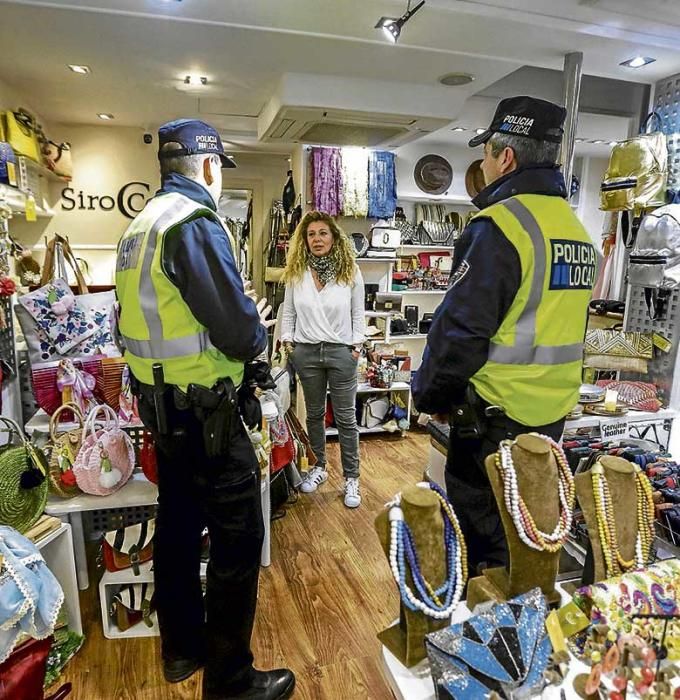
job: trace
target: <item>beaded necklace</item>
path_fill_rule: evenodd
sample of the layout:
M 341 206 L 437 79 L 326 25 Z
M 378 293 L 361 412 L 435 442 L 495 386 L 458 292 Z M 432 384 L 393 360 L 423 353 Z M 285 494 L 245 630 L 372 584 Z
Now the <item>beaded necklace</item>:
M 605 565 L 606 578 L 616 576 L 632 569 L 640 569 L 648 564 L 654 533 L 654 506 L 651 486 L 648 479 L 638 466 L 634 465 L 635 475 L 637 510 L 637 532 L 635 548 L 635 557 L 631 560 L 626 560 L 622 557 L 618 544 L 612 497 L 602 463 L 598 462 L 591 469 L 593 492 L 598 529 Z
M 574 480 L 564 453 L 557 443 L 548 436 L 533 434 L 547 441 L 555 458 L 558 468 L 558 489 L 560 505 L 560 515 L 557 525 L 551 533 L 544 532 L 539 529 L 520 494 L 511 450 L 515 442 L 506 440 L 501 443 L 495 457 L 495 464 L 502 480 L 505 506 L 513 521 L 520 539 L 529 547 L 537 551 L 558 552 L 567 538 L 572 524 L 575 495 Z
M 461 599 L 467 578 L 467 553 L 462 533 L 456 516 L 451 505 L 442 489 L 436 483 L 422 482 L 416 485 L 421 488 L 429 488 L 436 494 L 440 503 L 440 509 L 444 522 L 444 533 L 447 567 L 447 577 L 443 584 L 435 590 L 422 574 L 411 530 L 405 521 L 401 503 L 401 494 L 397 494 L 394 500 L 389 503 L 390 545 L 389 558 L 392 574 L 399 588 L 403 603 L 409 610 L 417 611 L 436 619 L 449 619 Z M 409 569 L 416 589 L 415 593 L 406 582 Z

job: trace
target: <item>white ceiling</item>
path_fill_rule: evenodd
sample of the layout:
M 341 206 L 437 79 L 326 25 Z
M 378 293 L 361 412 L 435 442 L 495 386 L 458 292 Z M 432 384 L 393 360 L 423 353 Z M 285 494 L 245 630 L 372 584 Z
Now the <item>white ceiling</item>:
M 405 26 L 399 45 L 389 46 L 373 26 L 380 15 L 397 16 L 405 9 L 405 0 L 55 0 L 50 2 L 0 0 L 0 79 L 18 90 L 48 121 L 98 124 L 97 112 L 112 112 L 117 124 L 152 129 L 165 120 L 182 116 L 202 115 L 214 122 L 235 147 L 255 147 L 256 118 L 285 72 L 355 77 L 378 81 L 388 106 L 391 93 L 410 89 L 404 83 L 437 86 L 437 77 L 452 71 L 472 72 L 477 79 L 471 86 L 453 89 L 468 97 L 526 64 L 559 70 L 566 52 L 583 51 L 585 73 L 648 83 L 680 71 L 680 3 L 675 0 L 427 0 L 427 5 Z M 199 92 L 183 92 L 182 77 L 190 71 L 209 77 L 209 86 Z M 658 62 L 637 71 L 621 68 L 619 62 L 640 54 L 654 56 Z M 66 71 L 66 63 L 83 63 L 92 67 L 92 75 L 84 78 Z M 412 113 L 418 114 L 416 96 Z

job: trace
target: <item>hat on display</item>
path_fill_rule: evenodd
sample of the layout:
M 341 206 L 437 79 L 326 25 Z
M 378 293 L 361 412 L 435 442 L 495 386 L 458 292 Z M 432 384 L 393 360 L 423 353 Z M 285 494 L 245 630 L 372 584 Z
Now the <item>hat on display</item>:
M 417 185 L 422 191 L 432 195 L 442 194 L 448 190 L 451 184 L 453 176 L 452 168 L 449 162 L 441 156 L 434 154 L 428 154 L 419 159 L 414 170 L 414 178 Z
M 203 121 L 191 119 L 181 119 L 166 123 L 160 127 L 158 132 L 159 144 L 159 152 L 158 156 L 160 160 L 177 157 L 196 155 L 219 155 L 223 168 L 235 168 L 236 164 L 233 160 L 225 155 L 224 148 L 220 136 L 216 129 Z M 178 143 L 182 147 L 162 152 L 163 147 L 169 143 Z
M 519 96 L 502 100 L 498 105 L 493 119 L 489 128 L 469 141 L 469 147 L 475 147 L 487 142 L 494 133 L 499 133 L 520 136 L 540 141 L 546 141 L 560 143 L 564 132 L 563 126 L 566 116 L 566 109 L 560 105 L 544 100 L 527 96 Z
M 482 160 L 480 159 L 472 162 L 466 171 L 465 180 L 466 191 L 471 198 L 475 197 L 484 189 L 486 185 L 483 172 L 481 169 Z

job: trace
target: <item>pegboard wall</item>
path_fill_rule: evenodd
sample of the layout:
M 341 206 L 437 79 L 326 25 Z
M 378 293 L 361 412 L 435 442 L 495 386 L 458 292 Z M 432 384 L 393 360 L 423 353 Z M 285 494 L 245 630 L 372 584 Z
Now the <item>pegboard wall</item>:
M 668 165 L 668 188 L 675 191 L 680 190 L 680 73 L 657 82 L 655 93 L 654 110 L 660 115 L 662 122 L 662 129 L 667 138 L 669 156 Z
M 650 319 L 644 295 L 644 287 L 630 287 L 626 308 L 625 330 L 635 332 L 656 332 L 662 335 L 673 344 L 669 353 L 662 353 L 656 350 L 654 359 L 649 362 L 649 374 L 642 380 L 654 382 L 659 388 L 664 405 L 668 405 L 671 398 L 674 371 L 680 337 L 680 290 L 674 289 L 667 301 L 662 318 L 655 320 Z

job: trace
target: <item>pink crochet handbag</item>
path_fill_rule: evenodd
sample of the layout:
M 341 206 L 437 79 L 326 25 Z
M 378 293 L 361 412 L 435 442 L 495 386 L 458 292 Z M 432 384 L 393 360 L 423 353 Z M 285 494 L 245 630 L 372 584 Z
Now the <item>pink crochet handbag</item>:
M 74 463 L 73 469 L 78 487 L 85 493 L 104 496 L 111 495 L 120 489 L 130 478 L 135 464 L 134 446 L 129 436 L 120 428 L 117 415 L 109 406 L 100 406 L 91 411 L 84 425 L 82 445 Z M 100 421 L 100 427 L 96 428 L 97 418 L 103 411 L 106 421 Z

